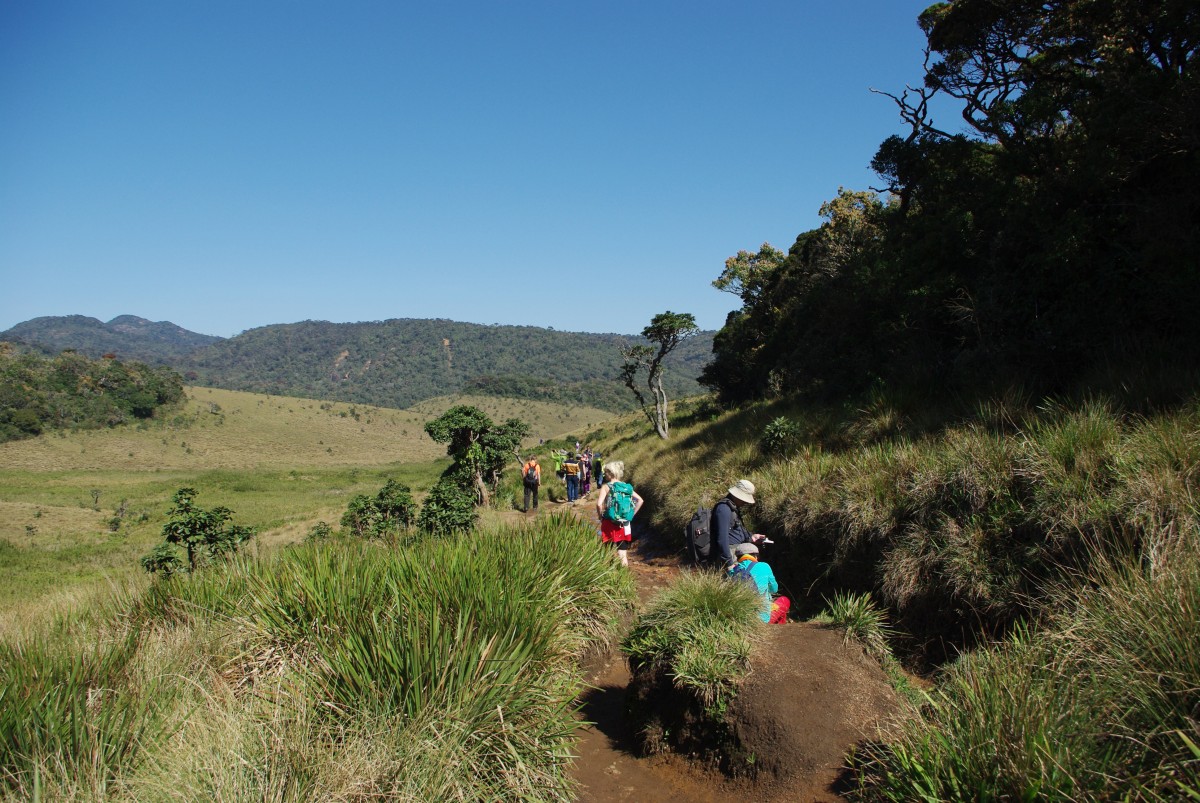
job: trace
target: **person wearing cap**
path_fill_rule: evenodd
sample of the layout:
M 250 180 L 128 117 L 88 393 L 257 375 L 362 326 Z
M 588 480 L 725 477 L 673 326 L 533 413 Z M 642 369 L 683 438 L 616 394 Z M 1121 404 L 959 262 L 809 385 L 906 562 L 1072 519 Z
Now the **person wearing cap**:
M 775 596 L 780 588 L 769 564 L 759 560 L 759 549 L 754 543 L 743 543 L 733 547 L 736 560 L 735 568 L 740 565 L 746 569 L 763 599 L 763 606 L 759 616 L 763 621 L 772 624 L 782 624 L 786 622 L 791 603 L 787 596 Z
M 737 564 L 731 550 L 739 544 L 761 542 L 765 541 L 765 536 L 748 532 L 741 521 L 740 509 L 755 504 L 755 485 L 747 479 L 741 479 L 728 489 L 727 496 L 718 501 L 712 508 L 711 519 L 712 540 L 715 546 L 711 560 L 729 571 Z

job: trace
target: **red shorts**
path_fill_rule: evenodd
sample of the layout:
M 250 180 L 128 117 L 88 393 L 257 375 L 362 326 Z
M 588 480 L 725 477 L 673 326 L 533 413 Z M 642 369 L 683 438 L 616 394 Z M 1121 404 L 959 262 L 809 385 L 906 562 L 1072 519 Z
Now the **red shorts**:
M 603 543 L 631 541 L 631 535 L 625 531 L 625 526 L 617 523 L 607 518 L 602 517 L 600 521 L 601 527 L 601 539 Z

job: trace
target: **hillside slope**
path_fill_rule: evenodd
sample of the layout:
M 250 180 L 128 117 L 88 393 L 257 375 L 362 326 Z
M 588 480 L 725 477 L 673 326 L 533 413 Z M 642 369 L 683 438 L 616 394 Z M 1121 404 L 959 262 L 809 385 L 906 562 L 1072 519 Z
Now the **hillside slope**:
M 403 407 L 431 397 L 472 391 L 613 409 L 629 409 L 632 397 L 619 381 L 620 344 L 641 340 L 624 336 L 563 332 L 527 326 L 489 326 L 444 320 L 395 319 L 390 321 L 348 324 L 311 321 L 252 329 L 196 354 L 180 367 L 190 371 L 188 378 L 199 383 L 235 389 Z M 675 397 L 698 393 L 696 379 L 711 348 L 711 333 L 686 341 L 665 369 L 667 392 Z

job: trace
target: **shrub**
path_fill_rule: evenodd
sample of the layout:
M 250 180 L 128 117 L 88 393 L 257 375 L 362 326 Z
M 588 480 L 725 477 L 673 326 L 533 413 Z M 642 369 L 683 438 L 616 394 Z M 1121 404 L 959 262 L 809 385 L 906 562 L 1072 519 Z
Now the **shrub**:
M 244 543 L 255 536 L 253 528 L 231 524 L 232 511 L 221 506 L 206 511 L 193 503 L 197 492 L 187 487 L 178 490 L 173 497 L 174 505 L 170 512 L 170 517 L 162 531 L 164 541 L 142 560 L 142 566 L 149 572 L 165 571 L 169 574 L 179 569 L 179 561 L 171 557 L 173 545 L 181 546 L 187 553 L 187 571 L 194 571 L 204 562 L 236 553 Z
M 764 427 L 760 441 L 760 447 L 765 454 L 776 456 L 782 456 L 790 453 L 798 447 L 802 433 L 800 425 L 796 422 L 782 416 L 774 419 Z
M 416 519 L 416 505 L 409 488 L 390 478 L 375 496 L 357 495 L 350 502 L 341 520 L 341 526 L 358 537 L 377 538 L 392 536 L 408 530 Z
M 469 531 L 475 524 L 477 517 L 475 504 L 477 496 L 471 491 L 466 489 L 453 477 L 443 476 L 431 490 L 425 500 L 417 522 L 420 529 L 426 532 L 438 534 Z

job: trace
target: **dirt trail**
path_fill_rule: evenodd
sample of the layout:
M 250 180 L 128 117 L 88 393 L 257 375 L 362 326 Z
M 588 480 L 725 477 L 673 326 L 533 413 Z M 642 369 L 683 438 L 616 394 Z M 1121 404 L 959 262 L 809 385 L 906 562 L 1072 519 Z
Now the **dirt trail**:
M 860 648 L 843 646 L 839 634 L 797 622 L 782 626 L 770 628 L 763 640 L 763 650 L 733 710 L 734 726 L 745 744 L 761 756 L 763 764 L 757 781 L 734 781 L 717 772 L 706 771 L 676 755 L 639 758 L 626 724 L 626 694 L 630 677 L 625 659 L 615 647 L 593 663 L 589 678 L 592 688 L 581 696 L 582 712 L 579 731 L 578 758 L 573 773 L 582 803 L 600 803 L 608 801 L 727 803 L 751 801 L 770 803 L 845 800 L 837 793 L 841 762 L 847 748 L 861 738 L 874 738 L 899 709 L 895 697 L 878 665 L 863 656 Z M 668 584 L 681 569 L 677 555 L 655 554 L 647 539 L 639 539 L 630 553 L 630 568 L 636 580 L 640 605 Z M 597 525 L 594 493 L 570 508 L 579 516 Z M 568 505 L 544 501 L 542 515 Z

